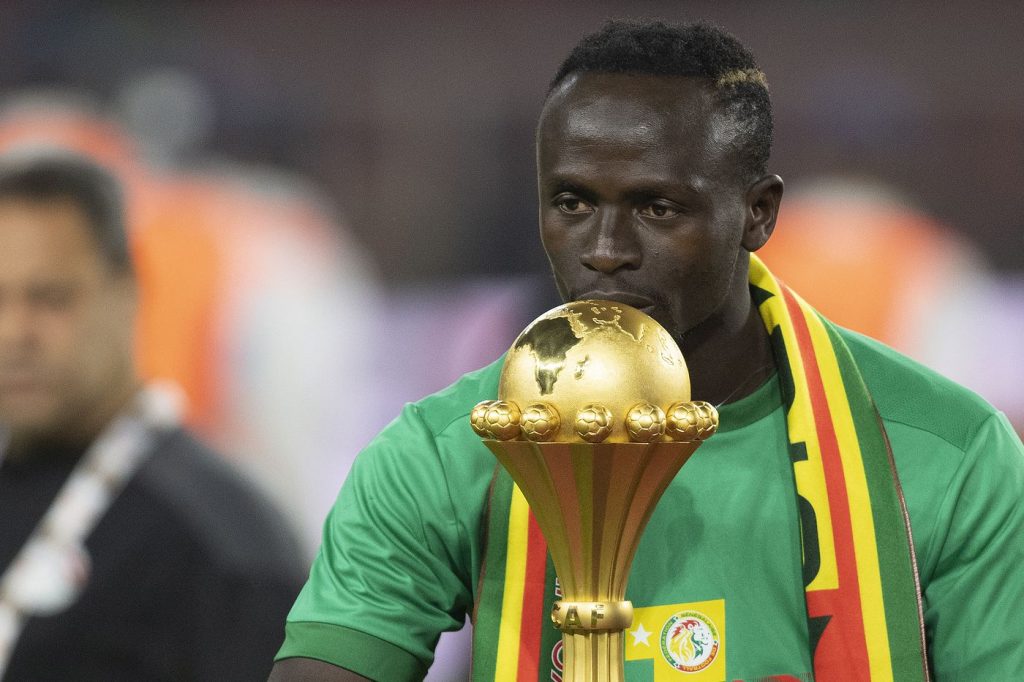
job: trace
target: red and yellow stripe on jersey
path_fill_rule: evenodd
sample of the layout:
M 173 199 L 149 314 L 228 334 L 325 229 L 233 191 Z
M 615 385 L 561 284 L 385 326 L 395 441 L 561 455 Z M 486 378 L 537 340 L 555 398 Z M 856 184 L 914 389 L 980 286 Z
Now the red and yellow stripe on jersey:
M 478 589 L 479 595 L 474 613 L 473 680 L 526 680 L 551 682 L 549 656 L 561 634 L 550 625 L 548 613 L 554 599 L 554 574 L 543 535 L 522 493 L 504 470 L 497 470 L 490 489 L 485 559 Z

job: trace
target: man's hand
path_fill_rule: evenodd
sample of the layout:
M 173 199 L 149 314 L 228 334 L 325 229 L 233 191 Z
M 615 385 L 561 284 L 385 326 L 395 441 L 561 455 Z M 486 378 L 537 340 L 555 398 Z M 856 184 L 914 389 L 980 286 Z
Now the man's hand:
M 353 682 L 365 681 L 369 679 L 350 671 L 315 659 L 297 657 L 282 660 L 276 663 L 267 682 Z

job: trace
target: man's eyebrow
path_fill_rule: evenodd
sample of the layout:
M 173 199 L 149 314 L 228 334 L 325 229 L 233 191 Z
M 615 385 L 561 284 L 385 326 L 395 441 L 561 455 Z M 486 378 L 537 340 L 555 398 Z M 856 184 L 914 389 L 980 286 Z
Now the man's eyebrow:
M 589 197 L 592 193 L 587 190 L 583 184 L 567 178 L 553 178 L 550 182 L 545 184 L 545 188 L 548 193 L 554 194 L 569 193 L 578 195 L 582 197 Z
M 698 188 L 687 182 L 663 182 L 653 181 L 651 182 L 640 182 L 627 190 L 624 195 L 632 201 L 637 202 L 662 198 L 674 200 L 701 201 L 702 195 Z
M 695 189 L 687 184 L 681 183 L 647 183 L 640 184 L 628 190 L 626 194 L 631 197 L 642 198 L 649 198 L 682 193 L 696 193 Z
M 646 199 L 684 195 L 699 197 L 701 193 L 698 187 L 689 182 L 677 181 L 672 182 L 653 178 L 644 179 L 638 178 L 633 186 L 625 190 L 624 194 L 633 199 Z M 544 184 L 543 189 L 546 194 L 553 195 L 564 193 L 571 193 L 589 200 L 594 198 L 595 192 L 589 189 L 585 183 L 574 177 L 566 176 L 557 176 L 549 178 Z

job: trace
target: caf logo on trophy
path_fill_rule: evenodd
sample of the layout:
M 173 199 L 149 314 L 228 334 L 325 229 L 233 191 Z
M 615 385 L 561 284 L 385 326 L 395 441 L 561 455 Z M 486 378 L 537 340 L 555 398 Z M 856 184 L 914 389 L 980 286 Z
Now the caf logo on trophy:
M 642 533 L 659 498 L 698 446 L 718 429 L 718 412 L 707 402 L 691 402 L 689 376 L 682 354 L 669 334 L 653 318 L 629 306 L 612 301 L 586 300 L 564 304 L 540 316 L 521 333 L 506 357 L 499 385 L 499 399 L 479 403 L 470 414 L 473 428 L 520 487 L 546 539 L 564 596 L 552 606 L 551 620 L 563 633 L 564 679 L 579 682 L 623 680 L 624 671 L 623 637 L 632 620 L 633 608 L 624 598 L 630 567 Z

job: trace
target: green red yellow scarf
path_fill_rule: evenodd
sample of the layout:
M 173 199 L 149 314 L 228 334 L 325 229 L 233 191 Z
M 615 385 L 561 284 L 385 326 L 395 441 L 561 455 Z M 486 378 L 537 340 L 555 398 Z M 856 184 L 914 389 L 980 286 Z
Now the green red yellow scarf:
M 808 620 L 809 642 L 816 680 L 927 680 L 923 618 L 909 522 L 886 434 L 877 411 L 850 353 L 834 326 L 775 278 L 758 258 L 751 256 L 750 288 L 772 341 L 786 412 L 787 430 L 799 512 L 803 552 L 802 561 Z M 484 562 L 474 612 L 474 680 L 550 681 L 551 652 L 556 649 L 561 634 L 548 623 L 547 612 L 557 595 L 545 540 L 523 496 L 502 468 L 497 466 L 488 504 Z

